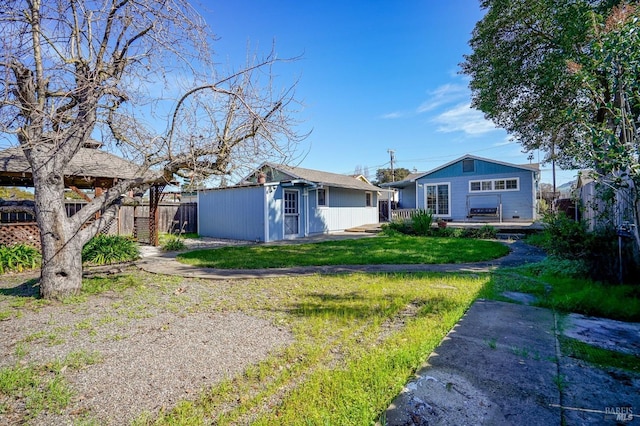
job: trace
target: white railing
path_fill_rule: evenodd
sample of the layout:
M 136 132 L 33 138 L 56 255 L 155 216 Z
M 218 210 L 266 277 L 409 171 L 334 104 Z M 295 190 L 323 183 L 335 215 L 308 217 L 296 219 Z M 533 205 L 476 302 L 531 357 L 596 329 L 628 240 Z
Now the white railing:
M 416 209 L 397 209 L 391 211 L 391 219 L 392 221 L 398 219 L 410 219 L 413 213 L 416 212 Z

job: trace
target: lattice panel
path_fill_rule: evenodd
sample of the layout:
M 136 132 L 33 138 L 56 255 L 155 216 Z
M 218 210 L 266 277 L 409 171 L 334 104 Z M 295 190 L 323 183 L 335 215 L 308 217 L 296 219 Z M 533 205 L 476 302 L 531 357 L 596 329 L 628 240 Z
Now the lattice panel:
M 10 224 L 0 224 L 0 245 L 6 245 L 6 246 L 23 243 L 24 244 L 30 245 L 39 249 L 40 247 L 40 235 L 37 223 L 14 223 Z

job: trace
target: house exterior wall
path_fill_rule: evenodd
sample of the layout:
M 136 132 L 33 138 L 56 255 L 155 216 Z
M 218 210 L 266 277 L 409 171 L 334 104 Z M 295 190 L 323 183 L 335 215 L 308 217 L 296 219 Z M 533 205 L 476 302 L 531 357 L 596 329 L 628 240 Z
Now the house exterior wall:
M 580 209 L 581 217 L 586 223 L 590 231 L 593 231 L 599 227 L 608 223 L 612 224 L 618 228 L 626 222 L 634 223 L 633 202 L 633 196 L 630 188 L 620 188 L 614 191 L 614 198 L 610 200 L 611 194 L 604 195 L 600 186 L 594 181 L 590 181 L 579 187 L 579 191 Z M 629 186 L 633 186 L 633 181 L 627 180 Z M 608 203 L 602 199 L 609 199 L 611 204 Z
M 415 183 L 407 187 L 403 188 L 399 191 L 398 200 L 399 208 L 404 209 L 413 209 L 417 208 L 416 199 L 416 187 Z
M 403 200 L 411 199 L 411 194 L 415 194 L 416 201 L 413 207 L 407 207 L 408 203 L 401 203 L 401 208 L 416 208 L 427 209 L 426 196 L 426 185 L 445 185 L 449 187 L 448 214 L 436 214 L 436 216 L 454 220 L 466 220 L 470 209 L 483 207 L 498 208 L 502 205 L 502 220 L 534 220 L 536 216 L 536 189 L 535 172 L 528 170 L 475 159 L 475 166 L 473 171 L 463 173 L 462 160 L 415 180 L 415 186 L 403 189 Z M 518 190 L 470 191 L 470 181 L 500 180 L 501 179 L 518 179 Z
M 253 187 L 233 187 L 217 190 L 207 190 L 198 192 L 198 224 L 199 234 L 203 236 L 254 241 L 265 241 L 265 213 L 266 187 L 260 186 Z
M 377 204 L 378 204 L 377 192 L 371 192 L 371 206 L 366 206 L 366 196 L 364 191 L 355 190 L 331 187 L 327 188 L 326 187 L 328 206 L 317 206 L 317 190 L 309 190 L 309 221 L 308 234 L 315 234 L 342 231 L 349 228 L 359 226 L 366 224 L 378 223 L 379 219 Z

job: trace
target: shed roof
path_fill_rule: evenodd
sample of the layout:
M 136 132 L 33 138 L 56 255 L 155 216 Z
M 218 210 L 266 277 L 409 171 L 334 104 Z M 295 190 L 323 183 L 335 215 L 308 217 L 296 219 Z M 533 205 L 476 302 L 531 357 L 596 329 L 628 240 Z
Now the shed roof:
M 140 176 L 143 169 L 139 165 L 110 153 L 99 149 L 82 147 L 71 160 L 64 171 L 66 186 L 75 186 L 79 188 L 91 188 L 102 185 L 115 179 L 133 179 Z M 20 147 L 16 147 L 0 151 L 0 186 L 33 186 L 31 167 Z
M 295 179 L 305 180 L 319 185 L 352 189 L 356 189 L 368 191 L 378 191 L 382 189 L 351 175 L 346 175 L 321 171 L 316 170 L 271 163 L 265 163 L 258 169 L 272 168 L 288 175 Z

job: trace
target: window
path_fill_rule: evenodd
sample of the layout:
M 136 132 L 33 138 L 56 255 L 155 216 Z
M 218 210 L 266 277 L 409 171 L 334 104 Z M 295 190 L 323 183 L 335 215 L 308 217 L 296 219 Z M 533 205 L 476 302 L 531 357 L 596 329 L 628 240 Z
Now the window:
M 365 194 L 366 202 L 366 206 L 368 207 L 372 207 L 373 203 L 372 202 L 372 193 L 370 192 L 366 192 Z
M 449 184 L 437 184 L 435 185 L 425 185 L 425 207 L 436 215 L 449 215 Z
M 328 205 L 327 198 L 327 190 L 324 188 L 320 188 L 318 189 L 317 190 L 317 205 L 320 206 L 326 206 Z
M 284 214 L 293 214 L 298 215 L 298 199 L 297 192 L 293 191 L 285 191 L 284 196 Z
M 519 178 L 512 178 L 508 179 L 483 180 L 475 181 L 469 181 L 469 191 L 472 192 L 504 191 L 515 191 L 519 190 Z
M 471 159 L 465 159 L 462 162 L 463 173 L 474 172 L 475 170 L 475 160 Z

